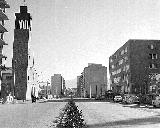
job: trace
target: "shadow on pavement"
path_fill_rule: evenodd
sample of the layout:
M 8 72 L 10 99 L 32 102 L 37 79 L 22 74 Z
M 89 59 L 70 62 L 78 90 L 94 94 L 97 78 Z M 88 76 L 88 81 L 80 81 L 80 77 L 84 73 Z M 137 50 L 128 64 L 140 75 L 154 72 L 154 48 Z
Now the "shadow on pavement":
M 140 105 L 139 104 L 136 104 L 132 105 L 123 105 L 123 107 L 127 107 L 134 108 L 140 108 Z
M 105 128 L 122 127 L 122 128 L 126 126 L 128 127 L 130 126 L 139 125 L 143 125 L 156 124 L 160 123 L 160 115 L 157 115 L 157 116 L 145 118 L 141 118 L 137 119 L 138 118 L 134 119 L 123 120 L 108 122 L 102 124 L 98 124 L 88 125 L 89 128 L 103 128 L 103 127 Z
M 151 105 L 143 105 L 136 104 L 132 105 L 123 105 L 123 107 L 138 108 L 142 108 L 155 109 L 160 109 L 160 108 L 156 107 L 154 107 Z

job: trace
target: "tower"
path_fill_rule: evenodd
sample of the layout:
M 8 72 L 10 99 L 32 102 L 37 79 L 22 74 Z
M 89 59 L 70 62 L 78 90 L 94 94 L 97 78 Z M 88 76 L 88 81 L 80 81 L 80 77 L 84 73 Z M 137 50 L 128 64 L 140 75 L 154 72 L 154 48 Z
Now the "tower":
M 27 6 L 20 6 L 20 13 L 15 13 L 16 18 L 15 23 L 14 35 L 13 52 L 13 57 L 12 64 L 13 62 L 14 80 L 14 94 L 17 99 L 26 99 L 27 83 L 27 76 L 28 58 L 28 48 L 29 36 L 31 29 L 31 17 L 27 10 Z

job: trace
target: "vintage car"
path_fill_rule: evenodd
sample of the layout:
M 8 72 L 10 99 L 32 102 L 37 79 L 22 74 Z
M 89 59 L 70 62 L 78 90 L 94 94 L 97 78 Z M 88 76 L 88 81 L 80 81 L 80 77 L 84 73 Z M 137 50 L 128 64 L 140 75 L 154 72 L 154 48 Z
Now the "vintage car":
M 122 100 L 122 96 L 118 95 L 114 97 L 114 102 L 121 102 Z
M 128 95 L 124 95 L 123 99 L 123 103 L 129 104 L 138 103 L 139 103 L 139 97 L 135 95 L 131 94 L 126 94 Z

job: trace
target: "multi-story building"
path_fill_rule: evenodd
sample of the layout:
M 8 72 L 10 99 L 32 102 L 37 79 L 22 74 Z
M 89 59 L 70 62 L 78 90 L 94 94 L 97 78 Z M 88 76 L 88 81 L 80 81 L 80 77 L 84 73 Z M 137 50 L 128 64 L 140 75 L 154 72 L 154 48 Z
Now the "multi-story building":
M 145 94 L 149 93 L 149 89 L 150 79 L 153 75 L 158 74 L 160 73 L 160 40 L 136 40 L 132 39 L 134 40 L 129 40 L 112 55 L 109 59 L 109 70 L 110 74 L 111 86 L 112 90 L 116 93 L 120 93 L 125 94 L 125 93 L 136 94 Z
M 85 67 L 83 73 L 83 82 L 84 86 L 83 88 L 84 96 L 87 97 L 95 97 L 101 95 L 103 95 L 105 92 L 107 88 L 107 67 L 103 66 L 101 65 L 103 64 L 92 64 L 92 63 L 87 66 L 89 67 Z
M 84 82 L 82 81 L 84 81 L 83 77 L 83 73 L 82 72 L 80 76 L 77 76 L 77 97 L 84 97 Z
M 31 19 L 32 19 L 30 15 L 27 10 L 27 6 L 20 6 L 20 13 L 16 13 L 15 15 L 16 17 L 15 24 L 14 35 L 13 52 L 13 57 L 12 61 L 14 74 L 15 83 L 14 81 L 15 91 L 15 95 L 16 99 L 21 99 L 26 100 L 27 97 L 26 92 L 28 95 L 27 91 L 28 73 L 28 53 L 29 49 L 28 46 L 30 37 L 31 25 Z
M 1 97 L 5 99 L 9 94 L 13 95 L 14 93 L 13 80 L 12 67 L 7 68 L 6 70 L 2 71 L 2 76 L 1 91 Z
M 54 74 L 54 76 L 51 76 L 51 90 L 53 97 L 60 97 L 64 96 L 65 82 L 64 78 L 60 75 L 62 74 Z
M 29 46 L 28 55 L 28 60 L 27 75 L 27 85 L 26 96 L 26 100 L 31 100 L 31 94 L 36 97 L 38 97 L 39 85 L 38 74 L 35 67 L 34 60 L 35 62 L 34 58 L 34 54 L 31 52 L 31 48 Z
M 81 91 L 80 78 L 82 76 L 77 76 L 77 97 L 81 97 Z
M 0 74 L 2 77 L 2 72 L 1 71 L 5 70 L 5 65 L 3 61 L 4 58 L 6 60 L 7 57 L 4 55 L 3 54 L 3 49 L 4 45 L 8 45 L 7 44 L 4 40 L 4 33 L 7 32 L 8 32 L 4 26 L 5 21 L 9 19 L 8 18 L 5 13 L 6 12 L 6 8 L 10 8 L 10 7 L 6 1 L 4 0 L 0 0 L 0 23 L 1 21 L 0 26 Z M 2 82 L 0 78 L 0 80 L 0 92 L 1 90 L 1 84 Z
M 47 81 L 43 81 L 39 82 L 39 94 L 38 94 L 40 98 L 44 97 L 48 98 L 48 95 L 51 95 L 51 86 L 49 82 Z

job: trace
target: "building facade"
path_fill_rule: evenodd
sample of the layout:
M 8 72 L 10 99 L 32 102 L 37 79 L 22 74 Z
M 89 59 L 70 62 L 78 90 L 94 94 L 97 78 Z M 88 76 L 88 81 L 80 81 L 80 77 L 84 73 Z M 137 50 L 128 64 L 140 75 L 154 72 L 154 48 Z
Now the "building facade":
M 85 97 L 84 88 L 84 81 L 83 77 L 84 79 L 83 75 L 83 71 L 80 76 L 77 76 L 77 97 Z
M 147 94 L 149 93 L 149 89 L 151 77 L 155 75 L 160 73 L 160 41 L 158 40 L 128 40 L 125 44 L 116 51 L 109 59 L 109 64 L 110 80 L 112 90 L 116 93 L 120 93 L 125 94 L 127 93 L 132 94 Z
M 107 67 L 103 66 L 101 65 L 103 64 L 94 64 L 90 63 L 92 64 L 88 64 L 88 67 L 85 67 L 83 73 L 83 88 L 81 85 L 81 89 L 82 89 L 84 94 L 81 94 L 85 97 L 91 97 L 89 98 L 94 97 L 94 98 L 96 97 L 104 94 L 107 88 Z
M 34 54 L 31 52 L 31 49 L 29 45 L 28 56 L 28 60 L 27 75 L 27 85 L 26 96 L 26 100 L 31 100 L 31 95 L 36 96 L 34 97 L 38 97 L 39 87 L 38 73 L 37 72 L 35 66 Z
M 51 76 L 51 90 L 53 97 L 60 97 L 64 96 L 65 88 L 65 81 L 61 74 L 54 74 L 54 76 Z
M 16 13 L 15 15 L 16 17 L 15 24 L 14 35 L 13 52 L 13 57 L 12 61 L 13 65 L 14 77 L 15 95 L 16 99 L 21 99 L 26 100 L 27 96 L 26 98 L 27 89 L 27 85 L 28 79 L 27 81 L 28 75 L 28 44 L 30 36 L 31 24 L 31 17 L 27 10 L 27 6 L 20 6 L 20 13 Z
M 12 68 L 13 67 L 10 67 L 8 68 L 4 71 L 2 71 L 2 76 L 1 91 L 1 96 L 4 100 L 9 94 L 13 95 L 14 93 L 13 79 Z
M 51 95 L 51 86 L 49 82 L 47 81 L 42 81 L 40 82 L 39 83 L 39 94 L 38 94 L 41 99 L 43 97 L 48 98 L 48 95 Z
M 0 92 L 1 94 L 1 90 L 2 86 L 1 88 L 2 80 L 2 71 L 4 71 L 6 69 L 5 64 L 3 60 L 4 59 L 6 60 L 7 57 L 3 54 L 3 49 L 6 44 L 7 46 L 7 44 L 4 40 L 4 33 L 7 32 L 8 32 L 4 26 L 4 24 L 6 20 L 9 20 L 5 13 L 6 12 L 6 8 L 10 8 L 9 4 L 4 0 L 1 0 L 0 3 Z

